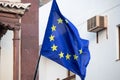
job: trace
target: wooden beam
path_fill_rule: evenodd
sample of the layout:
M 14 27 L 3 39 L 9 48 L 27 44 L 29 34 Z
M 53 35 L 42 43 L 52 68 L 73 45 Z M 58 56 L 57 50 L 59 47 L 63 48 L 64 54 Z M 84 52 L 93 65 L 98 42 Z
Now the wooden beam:
M 66 78 L 62 79 L 64 80 L 68 80 L 75 79 L 75 75 L 71 75 L 73 76 L 70 76 Z
M 12 18 L 4 17 L 0 17 L 0 22 L 5 22 L 14 24 L 19 23 L 19 18 Z
M 0 17 L 4 17 L 11 18 L 17 18 L 19 16 L 17 14 L 13 14 L 9 13 L 9 14 L 4 12 L 0 12 Z

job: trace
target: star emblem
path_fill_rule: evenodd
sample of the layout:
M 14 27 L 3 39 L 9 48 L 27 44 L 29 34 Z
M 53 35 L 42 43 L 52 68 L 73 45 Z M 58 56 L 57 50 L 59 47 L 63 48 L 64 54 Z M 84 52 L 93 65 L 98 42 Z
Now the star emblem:
M 67 23 L 69 23 L 67 19 L 64 21 Z
M 75 61 L 76 59 L 77 61 L 78 57 L 77 55 L 73 55 Z
M 64 57 L 64 53 L 62 52 L 60 52 L 59 57 L 62 58 Z
M 70 56 L 67 52 L 66 59 L 66 60 L 70 60 L 71 54 Z
M 54 41 L 54 37 L 56 37 L 52 35 L 49 37 L 50 41 Z
M 52 48 L 52 51 L 57 51 L 57 47 L 59 46 L 54 45 L 50 48 Z
M 51 27 L 52 31 L 56 31 L 56 26 L 54 25 Z
M 81 55 L 83 53 L 82 49 L 80 49 L 79 52 Z
M 59 19 L 57 19 L 59 25 L 61 23 L 62 25 L 63 21 L 60 17 Z

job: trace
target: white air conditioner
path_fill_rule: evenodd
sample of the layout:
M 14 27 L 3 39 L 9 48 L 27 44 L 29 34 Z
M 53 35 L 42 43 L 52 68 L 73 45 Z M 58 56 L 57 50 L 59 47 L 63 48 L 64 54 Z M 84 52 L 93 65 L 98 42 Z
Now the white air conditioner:
M 87 30 L 90 32 L 98 32 L 102 30 L 107 28 L 107 16 L 95 16 L 87 20 Z

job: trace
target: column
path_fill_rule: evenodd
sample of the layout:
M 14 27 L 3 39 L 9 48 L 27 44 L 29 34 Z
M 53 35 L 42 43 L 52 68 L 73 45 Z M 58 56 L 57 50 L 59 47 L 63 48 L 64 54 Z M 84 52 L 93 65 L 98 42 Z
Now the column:
M 13 36 L 14 34 L 13 41 L 13 52 L 14 56 L 13 59 L 14 57 L 13 62 L 13 73 L 14 77 L 13 75 L 13 80 L 19 80 L 20 78 L 20 60 L 19 62 L 20 56 L 19 57 L 20 53 L 20 26 L 15 26 L 13 29 L 13 34 L 14 32 Z

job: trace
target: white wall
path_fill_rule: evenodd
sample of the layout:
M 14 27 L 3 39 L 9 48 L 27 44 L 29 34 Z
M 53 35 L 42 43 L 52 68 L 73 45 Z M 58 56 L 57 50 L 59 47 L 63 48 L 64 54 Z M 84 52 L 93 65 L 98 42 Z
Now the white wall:
M 89 40 L 90 42 L 89 48 L 90 48 L 91 55 L 91 59 L 89 64 L 87 68 L 87 71 L 86 80 L 120 80 L 120 75 L 119 77 L 120 71 L 120 61 L 116 61 L 116 60 L 118 57 L 118 27 L 117 29 L 116 25 L 120 24 L 120 17 L 119 19 L 120 13 L 120 1 L 118 0 L 73 0 L 56 0 L 58 4 L 60 9 L 64 16 L 65 16 L 75 25 L 79 32 L 82 38 L 85 38 Z M 92 17 L 96 15 L 100 15 L 105 16 L 105 14 L 108 18 L 108 39 L 106 39 L 106 31 L 103 31 L 99 33 L 99 42 L 97 45 L 96 40 L 96 34 L 94 33 L 87 32 L 87 19 L 91 18 Z M 42 44 L 42 42 L 46 26 L 50 9 L 51 7 L 51 2 L 46 5 L 40 8 L 39 17 L 39 30 L 40 44 Z M 44 57 L 45 64 L 40 64 L 40 68 L 42 66 L 47 66 L 42 69 L 45 70 L 44 76 L 47 78 L 45 80 L 50 80 L 48 79 L 56 80 L 56 78 L 54 78 L 56 73 L 52 74 L 52 77 L 51 75 L 52 71 L 50 71 L 56 69 L 59 73 L 61 70 L 57 69 L 56 68 L 57 64 L 48 60 L 47 61 Z M 66 76 L 66 71 L 65 69 L 61 67 L 62 70 L 61 75 L 60 74 L 61 79 Z M 80 80 L 78 76 L 76 80 Z M 39 72 L 42 74 L 42 71 Z M 41 77 L 40 77 L 40 80 L 42 80 Z M 56 66 L 54 66 L 55 64 Z M 42 59 L 41 60 L 42 62 Z
M 3 36 L 1 40 L 1 48 L 0 63 L 0 80 L 13 80 L 13 39 L 12 41 L 13 37 L 13 32 L 11 31 L 7 31 L 6 35 Z
M 39 80 L 57 80 L 57 78 L 63 79 L 64 78 L 67 76 L 67 72 L 66 69 L 54 62 L 45 58 L 46 57 L 41 57 L 41 59 L 39 67 L 40 68 L 39 71 L 40 72 L 39 75 Z

